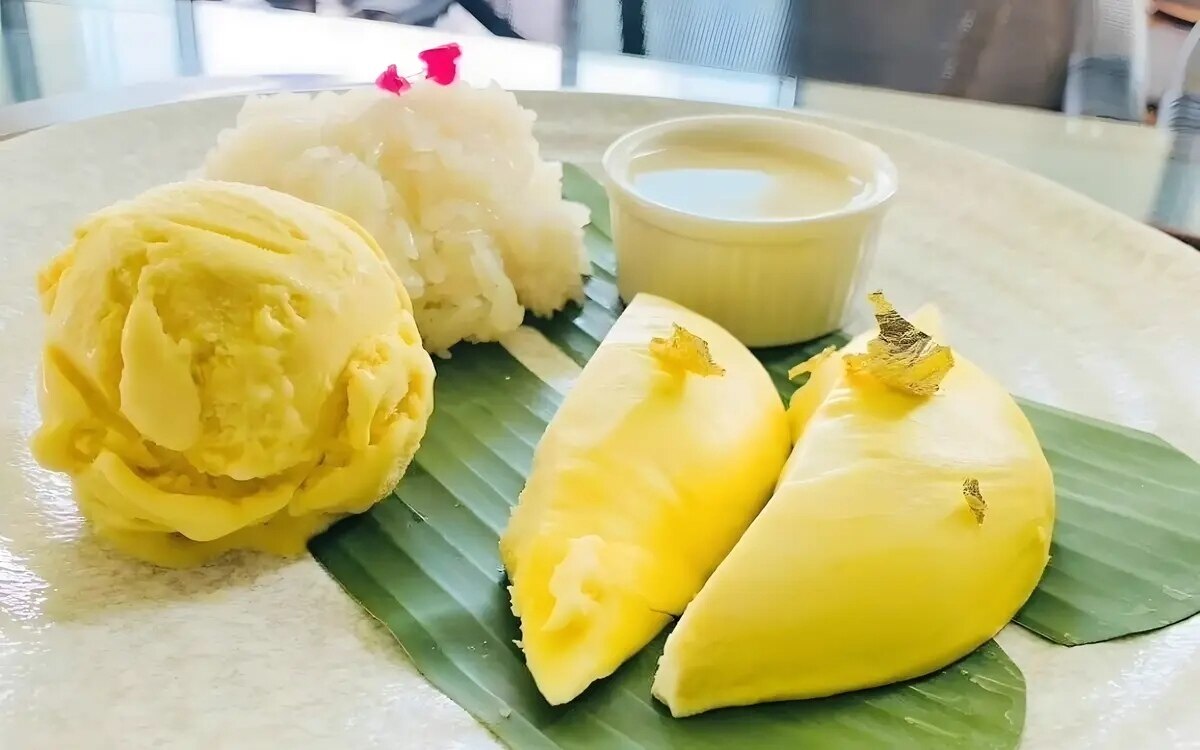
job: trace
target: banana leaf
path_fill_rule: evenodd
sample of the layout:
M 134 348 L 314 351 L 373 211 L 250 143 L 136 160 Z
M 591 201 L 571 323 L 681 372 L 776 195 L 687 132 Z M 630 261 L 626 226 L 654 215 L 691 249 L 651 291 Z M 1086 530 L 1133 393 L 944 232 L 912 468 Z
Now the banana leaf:
M 1036 590 L 1014 621 L 1046 638 L 1067 645 L 1093 643 L 1164 627 L 1200 612 L 1200 464 L 1153 435 L 1022 400 L 1021 405 L 1037 433 L 1055 475 L 1057 514 L 1049 565 Z
M 498 536 L 528 472 L 536 443 L 562 398 L 498 345 L 470 345 L 457 348 L 452 359 L 439 363 L 434 415 L 419 454 L 395 493 L 367 513 L 344 520 L 311 542 L 310 551 L 352 597 L 388 627 L 418 669 L 433 683 L 513 748 L 837 748 L 1013 748 L 1018 744 L 1025 713 L 1025 686 L 1022 674 L 993 641 L 943 671 L 917 681 L 832 698 L 722 710 L 679 721 L 649 696 L 649 688 L 665 635 L 567 706 L 550 707 L 539 694 L 513 641 L 519 637 L 498 555 Z
M 1038 587 L 1014 621 L 1045 638 L 1068 646 L 1097 642 L 1160 628 L 1195 615 L 1200 609 L 1200 464 L 1153 435 L 1024 400 L 1018 399 L 1040 440 L 1055 475 L 1057 514 L 1049 565 Z M 585 171 L 566 164 L 563 194 L 588 206 L 593 215 L 606 219 L 589 227 L 588 241 L 597 274 L 588 289 L 589 299 L 580 311 L 537 325 L 552 340 L 586 360 L 606 330 L 598 319 L 605 314 L 610 325 L 619 311 L 615 299 L 615 262 L 607 227 L 608 206 L 603 190 Z M 828 345 L 843 345 L 848 337 L 836 334 L 816 342 L 757 351 L 785 398 L 797 387 L 787 381 L 786 370 Z

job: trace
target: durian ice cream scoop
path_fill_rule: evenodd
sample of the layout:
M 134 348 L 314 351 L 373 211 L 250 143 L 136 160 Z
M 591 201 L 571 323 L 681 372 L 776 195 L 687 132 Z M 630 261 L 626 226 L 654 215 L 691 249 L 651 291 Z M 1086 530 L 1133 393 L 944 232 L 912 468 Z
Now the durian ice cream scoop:
M 392 489 L 416 451 L 432 408 L 433 367 L 417 331 L 408 294 L 374 240 L 354 222 L 337 213 L 263 187 L 208 181 L 164 185 L 91 216 L 77 229 L 73 243 L 44 269 L 38 280 L 46 321 L 41 404 L 43 423 L 32 443 L 39 463 L 72 476 L 79 506 L 100 536 L 129 554 L 163 565 L 195 564 L 234 547 L 290 554 L 301 552 L 307 539 L 344 514 L 364 511 Z

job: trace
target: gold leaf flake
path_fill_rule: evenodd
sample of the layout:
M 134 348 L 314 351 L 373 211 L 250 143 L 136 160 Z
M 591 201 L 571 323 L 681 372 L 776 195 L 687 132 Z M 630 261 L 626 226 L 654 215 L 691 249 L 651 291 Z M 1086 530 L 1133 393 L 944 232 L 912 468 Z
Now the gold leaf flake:
M 963 496 L 978 524 L 982 525 L 987 507 L 986 503 L 981 493 L 978 479 L 972 478 L 965 478 L 963 485 Z
M 838 351 L 836 346 L 830 346 L 801 363 L 789 369 L 787 374 L 789 380 L 795 380 L 801 375 L 811 373 L 822 363 Z
M 949 348 L 938 344 L 900 315 L 882 293 L 877 291 L 868 296 L 875 309 L 875 316 L 879 326 L 879 334 L 868 343 L 866 354 L 847 354 L 844 359 L 850 371 L 865 371 L 887 386 L 917 395 L 928 396 L 936 393 L 941 382 L 954 364 L 953 354 Z
M 656 337 L 650 340 L 649 351 L 664 369 L 674 374 L 681 375 L 691 372 L 703 377 L 724 375 L 725 370 L 714 362 L 706 341 L 685 329 L 677 324 L 673 324 L 672 335 L 668 338 Z

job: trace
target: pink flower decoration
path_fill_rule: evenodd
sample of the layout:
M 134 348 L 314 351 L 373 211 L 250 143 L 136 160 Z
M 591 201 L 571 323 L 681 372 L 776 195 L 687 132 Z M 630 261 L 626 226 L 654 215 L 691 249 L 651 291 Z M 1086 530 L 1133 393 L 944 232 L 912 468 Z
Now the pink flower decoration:
M 405 77 L 398 74 L 397 70 L 397 66 L 393 64 L 388 66 L 385 71 L 378 76 L 375 82 L 376 86 L 381 89 L 395 94 L 399 94 L 411 88 L 411 84 Z
M 418 54 L 418 58 L 425 63 L 427 79 L 444 86 L 453 83 L 457 76 L 457 59 L 462 55 L 460 46 L 456 42 L 422 51 Z

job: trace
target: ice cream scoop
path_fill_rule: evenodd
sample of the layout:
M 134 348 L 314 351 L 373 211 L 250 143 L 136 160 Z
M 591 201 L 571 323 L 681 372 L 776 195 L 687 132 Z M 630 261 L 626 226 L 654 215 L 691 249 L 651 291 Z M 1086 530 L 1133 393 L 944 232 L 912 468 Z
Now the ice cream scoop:
M 433 366 L 422 346 L 406 291 L 374 240 L 350 218 L 263 187 L 198 180 L 162 186 L 91 216 L 77 229 L 74 242 L 40 274 L 39 290 L 47 318 L 41 396 L 43 423 L 33 440 L 34 455 L 43 465 L 72 475 L 79 505 L 99 535 L 129 554 L 163 565 L 193 565 L 234 547 L 288 554 L 301 552 L 307 539 L 344 514 L 365 511 L 394 487 L 417 449 L 432 409 Z

